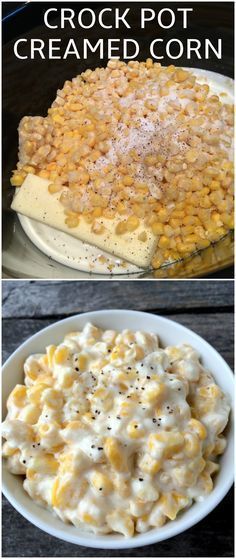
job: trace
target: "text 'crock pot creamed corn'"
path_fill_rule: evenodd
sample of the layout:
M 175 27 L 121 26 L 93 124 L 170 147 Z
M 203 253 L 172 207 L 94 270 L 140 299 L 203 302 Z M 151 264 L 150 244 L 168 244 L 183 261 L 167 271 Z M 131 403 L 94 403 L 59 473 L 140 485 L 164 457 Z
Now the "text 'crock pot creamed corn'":
M 89 69 L 70 81 L 66 81 L 49 110 L 47 116 L 26 116 L 21 120 L 19 128 L 19 160 L 10 183 L 14 186 L 21 186 L 28 173 L 50 180 L 49 191 L 52 195 L 60 192 L 60 200 L 65 212 L 65 222 L 70 229 L 77 228 L 84 219 L 90 224 L 91 232 L 98 236 L 106 233 L 106 219 L 119 220 L 114 224 L 115 233 L 126 238 L 141 226 L 138 240 L 145 243 L 151 231 L 156 240 L 156 250 L 152 260 L 152 267 L 159 268 L 163 263 L 177 260 L 209 245 L 223 236 L 234 227 L 233 210 L 233 170 L 232 151 L 233 129 L 233 106 L 225 102 L 225 96 L 213 95 L 208 84 L 199 82 L 193 73 L 171 65 L 166 68 L 148 58 L 146 62 L 110 60 L 106 68 Z
M 222 434 L 228 421 L 230 405 L 212 376 L 199 362 L 199 355 L 191 346 L 185 345 L 160 348 L 157 335 L 126 330 L 121 333 L 111 330 L 103 331 L 88 323 L 82 331 L 69 333 L 60 345 L 47 347 L 46 354 L 31 355 L 24 364 L 25 384 L 16 386 L 7 400 L 8 414 L 3 426 L 4 445 L 3 450 L 10 473 L 25 475 L 24 487 L 32 499 L 53 511 L 64 521 L 97 533 L 119 532 L 128 538 L 136 532 L 144 532 L 153 527 L 160 527 L 168 520 L 174 520 L 179 511 L 188 507 L 196 500 L 202 500 L 213 488 L 212 477 L 218 470 L 217 456 L 224 452 L 226 440 Z

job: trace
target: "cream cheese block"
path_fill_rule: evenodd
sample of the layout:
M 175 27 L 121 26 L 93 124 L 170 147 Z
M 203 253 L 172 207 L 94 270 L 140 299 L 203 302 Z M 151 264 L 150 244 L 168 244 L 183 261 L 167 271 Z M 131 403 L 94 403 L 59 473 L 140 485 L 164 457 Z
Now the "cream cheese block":
M 28 174 L 22 185 L 17 191 L 11 206 L 12 209 L 23 215 L 66 233 L 78 239 L 95 246 L 129 262 L 130 262 L 141 268 L 145 268 L 149 266 L 157 245 L 157 237 L 142 223 L 135 231 L 126 233 L 119 235 L 115 233 L 116 224 L 122 219 L 110 220 L 112 219 L 99 218 L 95 221 L 104 225 L 104 232 L 99 234 L 95 233 L 91 230 L 91 226 L 82 217 L 77 227 L 69 228 L 65 222 L 65 216 L 63 207 L 59 200 L 61 193 L 49 194 L 48 187 L 51 181 L 43 179 L 32 174 Z M 138 238 L 143 231 L 146 231 L 146 240 L 143 241 Z

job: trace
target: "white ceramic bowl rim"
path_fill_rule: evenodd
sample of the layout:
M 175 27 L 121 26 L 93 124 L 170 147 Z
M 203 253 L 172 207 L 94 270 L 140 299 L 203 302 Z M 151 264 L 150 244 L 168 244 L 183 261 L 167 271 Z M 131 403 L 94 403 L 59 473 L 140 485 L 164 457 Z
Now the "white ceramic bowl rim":
M 228 492 L 233 483 L 234 477 L 233 452 L 233 431 L 231 427 L 227 448 L 232 451 L 232 466 L 224 477 L 220 484 L 215 486 L 213 490 L 203 502 L 194 504 L 176 520 L 168 523 L 161 528 L 155 528 L 143 534 L 139 534 L 133 538 L 126 538 L 117 535 L 113 536 L 107 535 L 100 536 L 80 531 L 72 525 L 65 524 L 59 519 L 55 519 L 51 512 L 37 505 L 27 496 L 29 503 L 28 508 L 18 500 L 8 486 L 7 481 L 4 477 L 4 467 L 2 485 L 3 493 L 16 510 L 30 522 L 39 528 L 51 535 L 68 542 L 92 548 L 109 549 L 125 549 L 139 547 L 159 542 L 183 532 L 197 523 L 210 513 L 220 502 Z M 128 320 L 128 317 L 137 318 L 136 326 L 123 325 L 122 328 L 140 329 L 138 325 L 138 319 L 153 322 L 153 326 L 148 331 L 153 331 L 155 321 L 163 326 L 176 329 L 188 338 L 193 337 L 193 347 L 195 341 L 207 350 L 217 359 L 232 385 L 230 392 L 231 400 L 233 400 L 233 388 L 234 378 L 231 369 L 217 351 L 207 342 L 196 333 L 180 324 L 165 317 L 144 312 L 119 309 L 111 309 L 78 314 L 54 323 L 36 333 L 17 348 L 13 354 L 8 358 L 3 367 L 3 380 L 5 372 L 18 353 L 24 349 L 33 342 L 51 330 L 58 330 L 78 320 L 78 330 L 88 321 L 95 322 L 99 325 L 99 319 L 108 318 L 112 316 L 118 320 L 119 315 Z M 30 504 L 38 509 L 42 516 L 50 515 L 47 521 L 30 511 Z M 60 527 L 55 527 L 49 523 L 50 519 L 60 523 Z M 162 340 L 160 330 L 156 332 Z M 116 328 L 112 325 L 104 327 Z M 142 330 L 148 330 L 147 325 Z M 172 344 L 177 345 L 173 339 Z M 231 423 L 233 428 L 233 422 L 231 417 Z M 69 331 L 66 327 L 65 333 Z

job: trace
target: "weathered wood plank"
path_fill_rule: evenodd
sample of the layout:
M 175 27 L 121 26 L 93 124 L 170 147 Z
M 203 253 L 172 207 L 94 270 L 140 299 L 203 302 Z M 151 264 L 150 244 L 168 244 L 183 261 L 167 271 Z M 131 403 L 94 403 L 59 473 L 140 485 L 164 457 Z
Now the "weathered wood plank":
M 233 307 L 233 282 L 229 281 L 143 281 L 125 281 L 112 282 L 94 281 L 63 281 L 32 281 L 28 282 L 20 281 L 3 281 L 3 317 L 26 317 L 57 316 L 75 314 L 79 312 L 83 312 L 108 308 L 122 308 L 160 312 L 163 314 L 176 311 L 181 312 L 196 309 L 207 309 L 215 307 Z
M 216 350 L 220 353 L 231 367 L 233 367 L 233 313 L 215 313 L 201 315 L 197 313 L 191 314 L 182 313 L 177 315 L 172 314 L 168 317 L 193 330 L 214 346 Z M 56 320 L 52 318 L 50 319 L 20 319 L 16 321 L 13 319 L 4 319 L 3 324 L 3 360 L 5 361 L 10 354 L 24 341 L 29 337 L 43 328 L 53 323 Z

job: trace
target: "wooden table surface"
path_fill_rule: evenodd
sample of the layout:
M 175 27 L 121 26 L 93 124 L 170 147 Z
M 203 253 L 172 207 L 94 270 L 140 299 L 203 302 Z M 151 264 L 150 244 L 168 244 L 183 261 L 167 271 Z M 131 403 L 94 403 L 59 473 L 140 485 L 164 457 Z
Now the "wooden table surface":
M 233 281 L 185 281 L 126 281 L 105 283 L 97 281 L 83 282 L 3 281 L 3 361 L 25 340 L 34 333 L 57 320 L 77 313 L 108 308 L 122 308 L 140 310 L 167 316 L 192 329 L 202 336 L 218 350 L 230 366 L 233 367 Z M 125 557 L 149 556 L 156 557 L 190 556 L 199 557 L 233 557 L 233 492 L 232 489 L 218 507 L 201 522 L 184 533 L 169 540 L 153 545 L 131 550 L 95 550 L 63 542 L 41 531 L 32 525 L 13 509 L 7 500 L 3 497 L 3 557 L 10 557 L 116 557 L 120 556 Z

